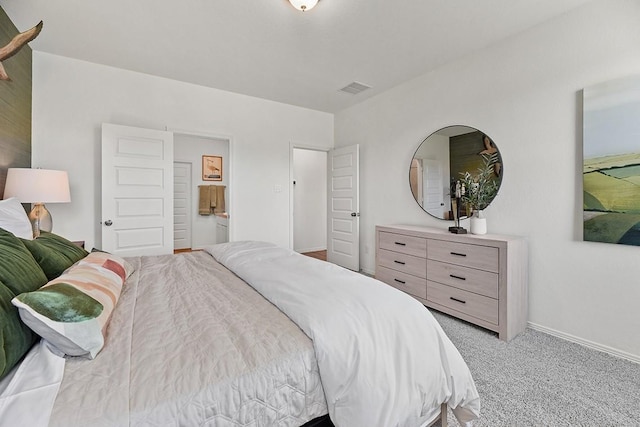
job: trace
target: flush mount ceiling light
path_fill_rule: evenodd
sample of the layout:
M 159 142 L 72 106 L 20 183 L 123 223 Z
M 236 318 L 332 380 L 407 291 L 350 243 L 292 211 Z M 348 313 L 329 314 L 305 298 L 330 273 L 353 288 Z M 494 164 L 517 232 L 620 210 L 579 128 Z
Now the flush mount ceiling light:
M 292 6 L 296 7 L 295 8 L 304 12 L 310 10 L 314 7 L 315 7 L 319 0 L 289 0 Z

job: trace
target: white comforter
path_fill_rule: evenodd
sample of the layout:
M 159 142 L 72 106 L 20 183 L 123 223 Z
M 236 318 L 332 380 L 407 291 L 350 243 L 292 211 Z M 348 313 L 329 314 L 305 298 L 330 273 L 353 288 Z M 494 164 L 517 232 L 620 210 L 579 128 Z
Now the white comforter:
M 27 354 L 20 364 L 15 367 L 12 372 L 0 381 L 0 426 L 15 426 L 46 427 L 56 395 L 62 381 L 66 360 L 54 354 L 47 346 L 46 342 L 41 339 Z
M 425 307 L 409 296 L 372 278 L 265 243 L 255 242 L 236 242 L 212 246 L 205 249 L 220 262 L 247 282 L 294 321 L 313 341 L 331 419 L 337 427 L 405 426 L 414 427 L 426 424 L 436 417 L 441 403 L 447 402 L 460 422 L 464 424 L 478 418 L 480 405 L 479 397 L 468 368 L 457 350 Z

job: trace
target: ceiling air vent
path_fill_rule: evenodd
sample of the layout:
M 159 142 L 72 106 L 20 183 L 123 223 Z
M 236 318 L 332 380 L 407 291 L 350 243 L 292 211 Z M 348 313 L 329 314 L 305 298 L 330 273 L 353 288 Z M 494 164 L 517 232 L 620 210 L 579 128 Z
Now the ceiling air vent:
M 371 87 L 365 84 L 357 82 L 353 82 L 348 85 L 340 89 L 340 91 L 355 95 L 363 91 L 371 88 Z

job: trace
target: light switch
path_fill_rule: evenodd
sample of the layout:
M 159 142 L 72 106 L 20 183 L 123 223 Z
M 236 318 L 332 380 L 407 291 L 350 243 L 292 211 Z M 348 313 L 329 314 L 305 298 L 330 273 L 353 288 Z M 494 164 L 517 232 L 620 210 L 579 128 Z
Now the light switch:
M 277 184 L 275 185 L 274 186 L 274 190 L 273 188 L 274 193 L 278 193 L 282 192 L 282 186 Z

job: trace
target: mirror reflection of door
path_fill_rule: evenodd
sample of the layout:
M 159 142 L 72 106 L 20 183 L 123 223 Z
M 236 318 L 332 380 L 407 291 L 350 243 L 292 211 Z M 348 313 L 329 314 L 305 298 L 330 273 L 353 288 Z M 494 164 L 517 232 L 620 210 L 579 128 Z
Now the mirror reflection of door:
M 432 215 L 438 217 L 442 217 L 444 214 L 444 203 L 442 171 L 441 163 L 436 160 L 422 159 L 423 167 L 423 208 Z
M 423 179 L 422 164 L 422 160 L 413 158 L 412 161 L 410 171 L 410 185 L 413 196 L 420 205 L 423 206 L 423 198 L 422 185 Z

